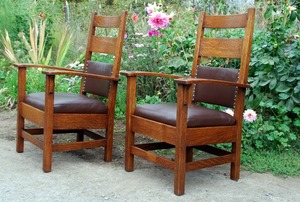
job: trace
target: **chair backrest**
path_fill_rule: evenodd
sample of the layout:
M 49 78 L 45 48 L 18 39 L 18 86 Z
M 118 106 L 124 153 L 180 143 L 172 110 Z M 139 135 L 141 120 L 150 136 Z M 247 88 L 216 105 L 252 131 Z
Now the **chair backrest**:
M 92 14 L 90 26 L 89 31 L 86 53 L 84 64 L 84 71 L 88 73 L 116 77 L 118 79 L 119 75 L 122 53 L 123 41 L 125 32 L 127 12 L 123 10 L 120 16 L 100 16 L 95 13 Z M 84 94 L 89 93 L 97 95 L 104 97 L 109 97 L 109 94 L 112 90 L 114 95 L 116 92 L 116 85 L 111 85 L 110 81 L 106 80 L 91 78 L 83 78 L 83 81 L 81 85 L 81 93 Z M 113 61 L 110 65 L 110 63 L 92 61 L 93 57 L 93 53 L 98 53 L 106 55 L 112 55 Z M 110 33 L 113 33 L 113 36 L 105 36 L 109 28 Z
M 200 13 L 197 34 L 195 51 L 194 52 L 194 59 L 192 68 L 191 77 L 196 78 L 201 78 L 221 80 L 236 82 L 243 84 L 247 84 L 250 57 L 253 31 L 254 28 L 255 8 L 249 8 L 247 13 L 234 15 L 228 15 L 210 16 L 203 12 Z M 198 102 L 204 102 L 229 107 L 234 107 L 236 99 L 240 100 L 244 96 L 244 92 L 239 94 L 236 87 L 206 84 L 197 84 L 191 94 L 191 100 Z M 232 68 L 208 67 L 201 65 L 201 59 L 206 57 L 227 58 L 240 58 L 240 66 L 238 69 Z M 243 29 L 244 33 L 242 38 L 216 38 L 211 38 L 205 37 L 205 29 L 214 29 L 214 31 L 218 29 Z

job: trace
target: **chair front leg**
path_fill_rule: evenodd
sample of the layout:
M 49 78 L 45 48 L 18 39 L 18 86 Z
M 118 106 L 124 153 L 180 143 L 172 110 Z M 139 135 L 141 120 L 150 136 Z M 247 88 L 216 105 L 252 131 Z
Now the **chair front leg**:
M 22 104 L 25 98 L 26 80 L 26 67 L 22 67 L 18 68 L 18 101 L 17 120 L 17 124 L 16 143 L 16 150 L 18 153 L 22 153 L 24 150 L 24 139 L 22 136 L 22 130 L 23 130 L 25 125 L 24 120 L 24 119 L 22 116 Z
M 44 137 L 43 160 L 43 171 L 46 172 L 51 172 L 52 164 L 52 144 L 53 128 L 50 126 L 45 126 L 44 131 Z M 48 120 L 50 120 L 49 118 Z
M 45 100 L 44 121 L 44 131 L 43 154 L 43 168 L 44 172 L 51 172 L 52 163 L 52 159 L 53 131 L 53 126 L 54 106 L 54 82 L 55 76 L 53 75 L 46 75 L 46 83 Z
M 187 148 L 186 141 L 187 125 L 188 101 L 189 87 L 191 86 L 182 85 L 178 85 L 177 98 L 177 109 L 176 126 L 176 130 L 175 153 L 175 162 L 174 185 L 174 193 L 179 196 L 184 194 L 185 186 L 186 163 L 188 159 L 188 161 L 192 160 L 190 155 L 192 154 L 191 148 Z M 188 154 L 187 152 L 188 149 Z
M 129 172 L 133 171 L 134 169 L 134 156 L 131 152 L 131 147 L 134 145 L 135 141 L 135 135 L 134 131 L 131 130 L 132 122 L 132 115 L 134 114 L 136 102 L 136 78 L 135 76 L 127 77 L 127 89 L 126 104 L 127 102 L 126 111 L 126 130 L 125 149 L 125 170 Z
M 174 182 L 174 193 L 179 196 L 184 194 L 185 188 L 185 183 L 186 165 L 186 148 L 183 146 L 185 145 L 176 145 L 175 148 L 175 163 Z
M 134 170 L 134 156 L 131 152 L 131 146 L 135 145 L 134 144 L 134 139 L 135 137 L 134 132 L 130 131 L 128 132 L 126 132 L 125 149 L 125 170 L 128 172 L 130 172 Z

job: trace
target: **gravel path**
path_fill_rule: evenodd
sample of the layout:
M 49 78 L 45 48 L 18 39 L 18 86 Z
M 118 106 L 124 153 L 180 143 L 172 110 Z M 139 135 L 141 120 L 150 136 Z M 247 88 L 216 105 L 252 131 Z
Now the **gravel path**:
M 240 180 L 236 182 L 229 179 L 229 165 L 220 166 L 191 172 L 187 174 L 186 181 L 186 191 L 184 196 L 177 197 L 173 193 L 173 173 L 137 158 L 136 164 L 134 172 L 129 173 L 124 170 L 123 165 L 124 160 L 122 154 L 123 148 L 117 144 L 118 148 L 113 162 L 109 163 L 105 163 L 102 159 L 103 153 L 103 149 L 94 149 L 72 152 L 54 153 L 53 160 L 53 171 L 50 173 L 42 173 L 42 155 L 41 150 L 26 142 L 25 145 L 25 152 L 21 154 L 15 153 L 15 111 L 10 112 L 0 112 L 0 202 L 49 201 L 53 202 L 58 201 L 68 201 L 72 202 L 89 201 L 100 201 L 127 202 L 137 201 L 139 202 L 148 201 L 170 202 L 177 201 L 212 201 L 216 202 L 221 201 L 231 202 L 254 201 L 260 202 L 264 201 L 277 202 L 300 202 L 300 178 L 286 178 L 276 177 L 270 174 L 261 174 L 242 171 Z

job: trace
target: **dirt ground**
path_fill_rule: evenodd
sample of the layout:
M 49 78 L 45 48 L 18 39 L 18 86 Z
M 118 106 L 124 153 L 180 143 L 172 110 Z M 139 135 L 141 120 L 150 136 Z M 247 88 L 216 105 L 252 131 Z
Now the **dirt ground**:
M 187 174 L 185 195 L 179 197 L 173 194 L 173 172 L 156 166 L 136 157 L 135 171 L 129 173 L 124 170 L 124 124 L 120 121 L 116 122 L 113 162 L 109 163 L 103 162 L 103 149 L 90 149 L 81 151 L 54 153 L 52 172 L 43 174 L 42 167 L 42 151 L 26 141 L 24 153 L 20 154 L 15 151 L 16 110 L 0 112 L 0 202 L 37 201 L 70 201 L 74 202 L 85 201 L 106 201 L 127 202 L 136 201 L 140 202 L 147 201 L 207 201 L 216 202 L 220 201 L 235 202 L 251 201 L 290 202 L 300 202 L 300 178 L 287 178 L 277 177 L 270 174 L 261 174 L 242 171 L 240 180 L 236 182 L 229 179 L 229 165 L 219 166 L 191 172 Z

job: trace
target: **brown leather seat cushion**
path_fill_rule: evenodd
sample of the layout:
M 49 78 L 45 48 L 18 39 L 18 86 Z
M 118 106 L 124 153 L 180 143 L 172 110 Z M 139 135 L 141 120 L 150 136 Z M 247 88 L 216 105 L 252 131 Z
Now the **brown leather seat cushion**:
M 104 103 L 99 100 L 91 98 L 88 97 L 83 95 L 71 93 L 59 93 L 59 92 L 54 94 L 54 113 L 83 113 L 88 114 L 90 113 L 103 114 L 107 113 L 107 107 Z M 42 91 L 41 93 L 33 93 L 26 95 L 25 100 L 24 102 L 28 104 L 41 110 L 44 110 L 45 106 L 45 95 Z
M 228 114 L 224 112 L 216 110 L 204 108 L 204 107 L 192 105 L 188 107 L 188 120 L 187 127 L 190 128 L 196 127 L 213 126 L 218 126 L 235 125 L 235 118 Z M 151 120 L 156 121 L 175 126 L 176 124 L 176 104 L 145 104 L 137 106 L 134 114 Z

